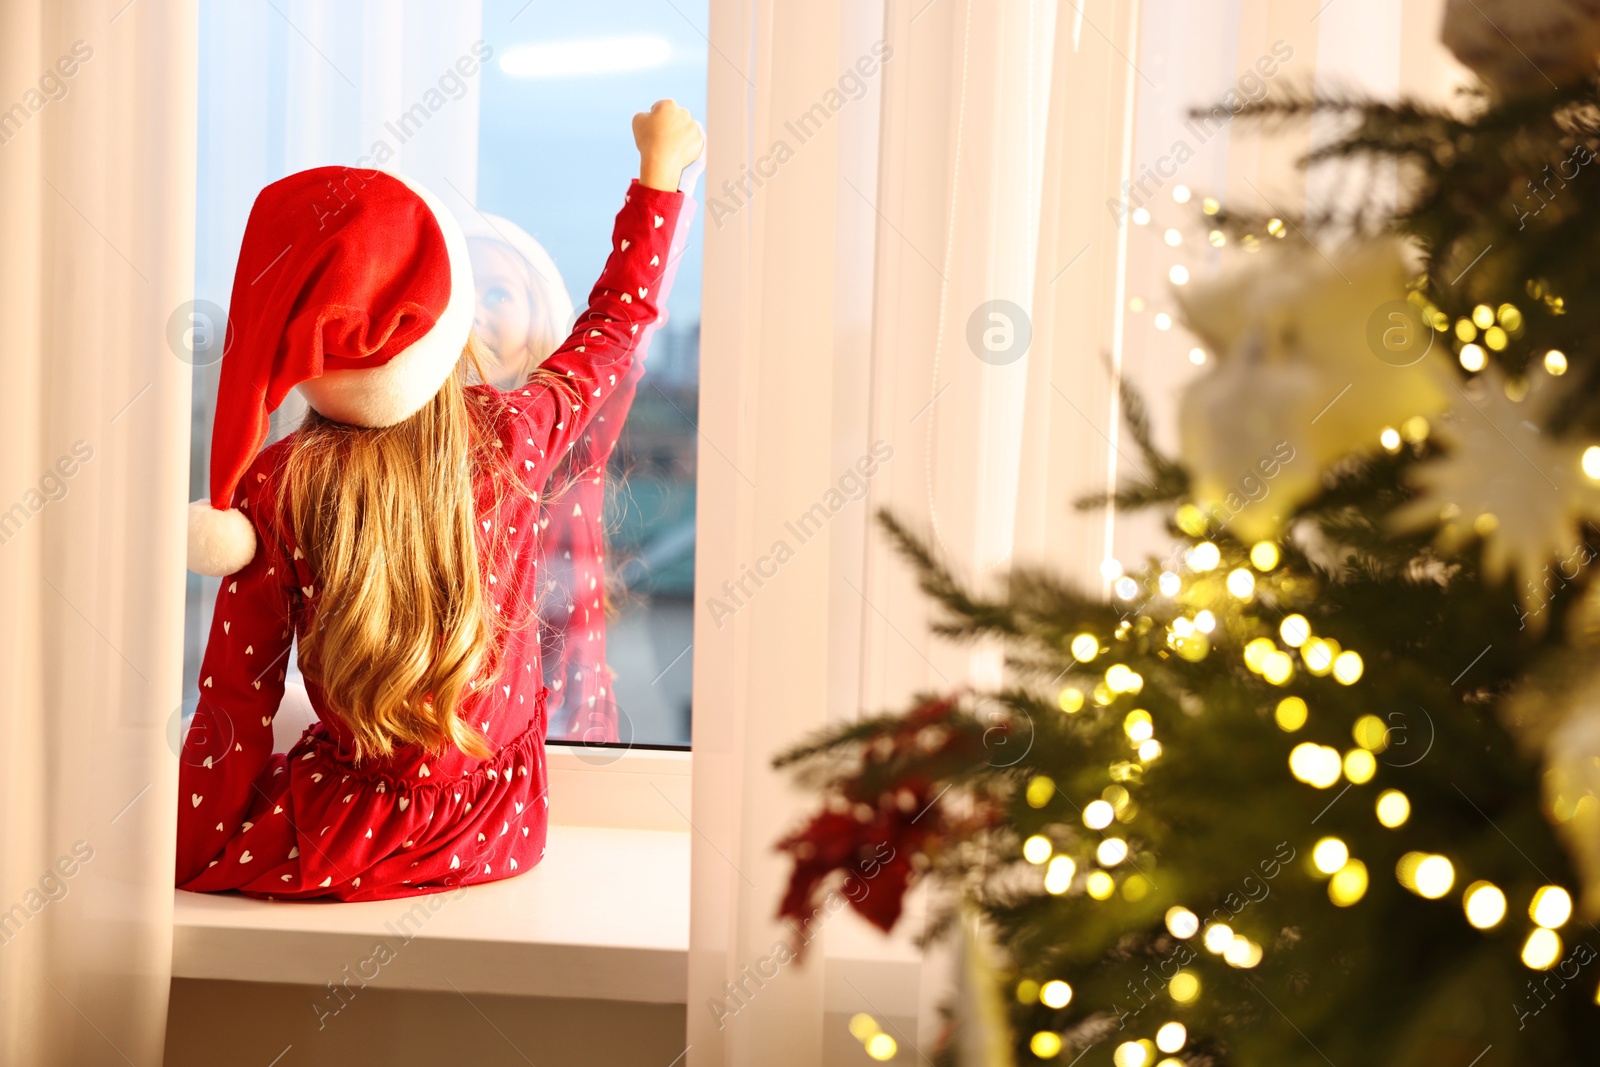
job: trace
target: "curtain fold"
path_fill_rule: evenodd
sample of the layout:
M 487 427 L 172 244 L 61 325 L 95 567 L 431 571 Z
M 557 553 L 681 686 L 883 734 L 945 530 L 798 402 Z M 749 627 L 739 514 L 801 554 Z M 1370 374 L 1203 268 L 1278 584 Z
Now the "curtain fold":
M 154 1067 L 161 1061 L 170 970 L 176 727 L 180 697 L 187 450 L 191 367 L 173 353 L 193 286 L 196 8 L 192 2 L 121 4 L 20 0 L 0 6 L 0 316 L 0 603 L 0 677 L 5 707 L 0 732 L 0 1064 L 34 1066 L 118 1063 Z
M 1375 89 L 1434 90 L 1451 69 L 1435 39 L 1442 0 L 1359 1 L 1343 15 L 1316 0 L 1243 0 L 1212 6 L 1161 0 L 887 0 L 882 9 L 881 105 L 874 124 L 832 125 L 769 174 L 757 168 L 788 120 L 811 105 L 855 55 L 842 5 L 769 0 L 712 0 L 703 407 L 697 615 L 689 1064 L 832 1063 L 848 1012 L 871 1013 L 913 1061 L 931 1049 L 956 986 L 946 946 L 922 955 L 909 947 L 928 903 L 917 898 L 893 940 L 864 934 L 846 917 L 831 920 L 808 962 L 756 983 L 748 975 L 784 933 L 771 919 L 785 874 L 770 845 L 816 804 L 769 769 L 771 755 L 822 725 L 905 706 L 915 692 L 1001 683 L 1004 666 L 994 649 L 935 642 L 928 602 L 867 515 L 886 506 L 923 533 L 958 571 L 979 583 L 1017 562 L 1041 562 L 1088 587 L 1108 589 L 1106 561 L 1163 551 L 1161 515 L 1078 509 L 1074 502 L 1142 476 L 1117 400 L 1124 380 L 1146 397 L 1162 448 L 1177 451 L 1171 427 L 1178 393 L 1207 360 L 1178 324 L 1171 280 L 1218 268 L 1197 208 L 1205 195 L 1293 210 L 1332 185 L 1293 166 L 1318 133 L 1307 126 L 1265 139 L 1221 119 L 1191 123 L 1190 107 L 1363 78 Z M 789 521 L 815 503 L 851 456 L 880 440 L 892 451 L 854 503 L 778 565 L 762 571 Z M 915 975 L 912 1002 L 875 1002 L 854 966 L 872 953 L 902 982 Z M 764 176 L 735 212 L 720 213 L 712 197 L 755 172 Z M 1379 50 L 1362 43 L 1372 24 L 1405 38 Z M 861 257 L 871 256 L 870 307 L 861 307 Z

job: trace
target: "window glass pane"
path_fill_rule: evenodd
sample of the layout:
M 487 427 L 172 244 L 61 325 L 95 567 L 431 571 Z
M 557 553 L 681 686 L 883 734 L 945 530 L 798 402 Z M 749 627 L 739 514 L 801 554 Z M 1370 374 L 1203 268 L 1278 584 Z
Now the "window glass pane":
M 490 0 L 483 5 L 483 34 L 496 53 L 483 75 L 479 137 L 478 208 L 515 224 L 546 251 L 574 301 L 581 303 L 608 253 L 610 222 L 638 161 L 629 130 L 631 115 L 656 99 L 670 96 L 699 116 L 705 108 L 707 0 L 607 0 L 579 5 L 527 4 L 527 0 Z M 616 740 L 638 744 L 688 744 L 690 699 L 701 244 L 697 217 L 669 293 L 666 323 L 657 331 L 615 451 L 607 464 L 605 524 L 614 616 L 605 625 L 606 658 L 615 674 Z M 559 642 L 583 642 L 590 632 L 580 622 L 564 626 L 562 605 L 554 602 L 547 613 L 546 674 L 555 707 L 557 692 L 594 694 L 593 658 L 569 647 L 564 673 Z M 551 736 L 609 740 L 602 715 L 585 730 L 583 698 L 566 700 L 552 715 Z M 553 524 L 572 521 L 567 508 L 554 505 Z M 549 574 L 560 579 L 566 549 L 560 549 Z M 582 589 L 567 602 L 580 605 Z

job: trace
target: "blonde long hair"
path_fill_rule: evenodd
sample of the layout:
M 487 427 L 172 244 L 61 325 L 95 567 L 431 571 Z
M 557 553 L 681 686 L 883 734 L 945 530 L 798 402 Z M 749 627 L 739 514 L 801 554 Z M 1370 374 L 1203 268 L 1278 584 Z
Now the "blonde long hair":
M 494 611 L 485 584 L 476 534 L 478 511 L 473 490 L 485 465 L 493 472 L 493 507 L 516 484 L 486 411 L 468 402 L 464 389 L 468 364 L 482 381 L 481 348 L 473 337 L 453 375 L 425 407 L 398 425 L 376 429 L 344 425 L 308 409 L 284 463 L 288 524 L 318 583 L 322 608 L 300 641 L 301 668 L 322 686 L 333 708 L 354 735 L 357 759 L 391 755 L 399 744 L 415 745 L 436 753 L 452 747 L 481 760 L 494 754 L 486 738 L 460 715 L 473 692 L 498 672 L 503 632 L 514 620 Z

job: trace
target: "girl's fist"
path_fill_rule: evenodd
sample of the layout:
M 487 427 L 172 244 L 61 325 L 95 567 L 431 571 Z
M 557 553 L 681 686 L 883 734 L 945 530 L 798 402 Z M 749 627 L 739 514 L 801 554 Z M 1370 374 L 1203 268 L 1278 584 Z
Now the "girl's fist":
M 647 186 L 666 191 L 676 191 L 683 170 L 699 156 L 703 147 L 703 137 L 699 127 L 689 112 L 669 99 L 656 102 L 649 112 L 636 113 L 632 121 L 634 137 L 641 157 L 640 182 Z

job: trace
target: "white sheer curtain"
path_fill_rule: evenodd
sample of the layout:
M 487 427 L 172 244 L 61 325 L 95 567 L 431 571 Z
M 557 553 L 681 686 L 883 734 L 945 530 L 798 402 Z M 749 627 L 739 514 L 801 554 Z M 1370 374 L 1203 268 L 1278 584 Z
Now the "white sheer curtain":
M 15 0 L 0 6 L 0 473 L 0 887 L 0 1064 L 25 1066 L 161 1062 L 169 981 L 176 756 L 169 739 L 180 695 L 184 521 L 191 368 L 168 347 L 169 318 L 193 293 L 196 10 L 192 1 L 132 4 Z
M 859 924 L 831 918 L 810 961 L 755 984 L 749 974 L 787 932 L 772 920 L 786 872 L 770 845 L 816 803 L 791 791 L 768 765 L 773 753 L 827 723 L 905 704 L 914 691 L 999 680 L 994 651 L 938 645 L 927 634 L 929 606 L 865 515 L 883 505 L 929 534 L 956 567 L 977 579 L 1015 561 L 1043 561 L 1093 587 L 1107 558 L 1161 550 L 1157 516 L 1076 511 L 1074 500 L 1140 474 L 1120 423 L 1116 382 L 1126 376 L 1146 394 L 1171 450 L 1170 413 L 1181 384 L 1198 372 L 1170 296 L 1169 271 L 1179 263 L 1196 276 L 1218 265 L 1197 224 L 1197 198 L 1268 198 L 1290 211 L 1324 189 L 1292 164 L 1321 128 L 1263 140 L 1225 122 L 1202 137 L 1186 112 L 1234 92 L 1359 85 L 1444 95 L 1452 67 L 1435 41 L 1443 0 L 1189 4 L 1173 0 L 893 0 L 867 14 L 843 1 L 712 0 L 710 197 L 758 166 L 787 129 L 879 37 L 893 49 L 873 87 L 883 94 L 875 123 L 846 105 L 719 225 L 708 199 L 702 449 L 695 722 L 694 845 L 689 1064 L 828 1063 L 850 1012 L 874 1014 L 914 1062 L 931 1044 L 953 984 L 945 950 L 922 960 L 904 941 L 920 927 L 920 906 L 894 941 L 859 934 Z M 802 545 L 783 526 L 815 504 L 854 458 L 880 439 L 894 449 L 867 492 Z M 781 538 L 795 551 L 717 623 L 707 600 L 772 553 Z M 897 981 L 920 973 L 912 1003 L 878 1003 L 860 960 L 874 955 Z M 864 259 L 871 257 L 870 306 L 862 307 Z M 994 326 L 992 350 L 968 340 Z

